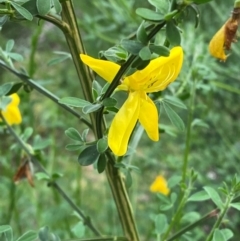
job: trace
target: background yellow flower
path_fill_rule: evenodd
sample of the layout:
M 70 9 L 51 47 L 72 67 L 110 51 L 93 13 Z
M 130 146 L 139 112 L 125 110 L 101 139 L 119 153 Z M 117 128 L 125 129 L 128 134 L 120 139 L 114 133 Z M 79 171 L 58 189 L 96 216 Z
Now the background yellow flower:
M 1 113 L 9 125 L 18 124 L 20 124 L 22 121 L 22 119 L 20 111 L 18 107 L 20 100 L 19 96 L 15 93 L 9 96 L 10 97 L 12 98 L 12 100 L 8 105 L 5 110 L 2 110 Z M 1 118 L 0 121 L 2 121 Z
M 155 179 L 153 183 L 151 184 L 150 189 L 151 192 L 157 192 L 161 193 L 165 195 L 168 195 L 170 191 L 167 185 L 167 181 L 166 180 L 162 175 L 158 175 Z

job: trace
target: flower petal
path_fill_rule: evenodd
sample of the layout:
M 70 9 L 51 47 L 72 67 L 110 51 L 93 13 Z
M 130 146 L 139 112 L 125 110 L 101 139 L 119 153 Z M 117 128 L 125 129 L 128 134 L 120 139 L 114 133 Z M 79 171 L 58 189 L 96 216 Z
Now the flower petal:
M 112 81 L 119 70 L 120 69 L 120 65 L 117 64 L 109 61 L 97 59 L 93 58 L 87 55 L 81 54 L 80 53 L 80 57 L 82 61 L 100 76 L 108 82 L 110 82 Z
M 170 191 L 167 185 L 167 181 L 166 180 L 162 175 L 158 175 L 152 184 L 151 183 L 150 190 L 152 192 L 159 192 L 165 195 L 168 195 Z
M 154 141 L 158 141 L 159 139 L 158 120 L 158 112 L 156 107 L 152 100 L 144 93 L 145 97 L 141 98 L 140 110 L 139 115 L 139 121 L 146 131 L 150 139 L 151 139 Z
M 209 51 L 212 56 L 221 60 L 224 61 L 227 59 L 227 54 L 226 56 L 224 47 L 225 41 L 225 23 L 218 32 L 214 35 L 209 44 Z
M 115 155 L 120 156 L 124 155 L 126 153 L 129 139 L 134 127 L 135 126 L 138 119 L 140 106 L 140 96 L 139 92 L 130 92 L 130 93 L 127 99 L 123 105 L 115 116 L 111 124 L 108 135 L 108 145 Z
M 171 51 L 169 56 L 167 57 L 160 57 L 154 61 L 154 65 L 158 66 L 157 68 L 153 69 L 153 70 L 149 75 L 149 79 L 147 83 L 145 89 L 147 93 L 156 92 L 163 90 L 172 82 L 176 79 L 179 74 L 182 67 L 183 59 L 183 52 L 182 48 L 178 46 L 179 47 L 174 47 Z
M 168 57 L 164 57 L 162 56 L 155 59 L 151 61 L 147 67 L 142 70 L 138 71 L 124 79 L 124 83 L 128 84 L 132 90 L 146 90 L 147 93 L 160 91 L 164 89 L 172 82 L 176 79 L 181 69 L 183 60 L 183 52 L 182 47 L 179 46 L 172 48 Z
M 9 96 L 13 99 L 12 100 L 6 108 L 6 110 L 2 111 L 2 114 L 5 119 L 9 125 L 16 124 L 20 124 L 22 121 L 21 113 L 20 112 L 18 106 L 20 102 L 20 99 L 18 95 L 17 94 L 13 94 Z

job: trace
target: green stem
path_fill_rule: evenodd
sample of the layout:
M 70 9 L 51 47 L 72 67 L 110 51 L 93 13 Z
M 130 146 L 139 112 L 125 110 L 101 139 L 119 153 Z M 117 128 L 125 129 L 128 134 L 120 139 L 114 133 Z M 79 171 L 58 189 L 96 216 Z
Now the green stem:
M 169 226 L 162 239 L 165 240 L 169 235 L 173 228 L 176 227 L 176 223 L 177 224 L 182 213 L 182 210 L 185 205 L 189 195 L 191 191 L 191 187 L 192 185 L 191 182 L 188 188 L 185 192 L 183 198 L 182 196 L 181 201 L 173 217 Z
M 138 233 L 135 220 L 133 214 L 131 204 L 126 189 L 125 184 L 119 171 L 114 165 L 114 163 L 112 155 L 108 152 L 107 151 L 108 162 L 106 168 L 106 173 L 108 180 L 114 199 L 118 212 L 120 220 L 124 233 L 128 239 L 130 241 L 138 241 L 139 239 Z
M 188 163 L 188 159 L 190 151 L 191 135 L 192 126 L 191 128 L 193 116 L 194 110 L 194 106 L 196 87 L 196 81 L 194 81 L 192 85 L 192 89 L 191 93 L 189 111 L 188 115 L 187 128 L 186 139 L 185 144 L 185 148 L 183 161 L 182 172 L 182 183 L 184 183 L 186 179 Z
M 218 209 L 215 209 L 205 215 L 201 218 L 195 222 L 183 228 L 173 235 L 168 239 L 165 241 L 171 241 L 175 240 L 181 236 L 185 233 L 200 225 L 202 223 L 208 219 L 212 217 L 215 217 L 218 213 L 219 212 Z
M 71 53 L 76 70 L 79 78 L 84 96 L 86 100 L 92 103 L 93 102 L 92 91 L 92 84 L 93 76 L 90 71 L 88 67 L 81 61 L 79 54 L 81 53 L 85 53 L 85 51 L 80 33 L 78 27 L 73 5 L 72 0 L 68 0 L 70 1 L 63 1 L 61 2 L 62 6 L 62 18 L 63 20 L 69 27 L 68 31 L 63 31 Z M 94 133 L 96 133 L 95 115 L 97 114 L 93 113 L 90 113 L 90 118 L 93 126 L 92 130 L 93 128 Z
M 211 241 L 215 230 L 220 226 L 225 215 L 228 210 L 233 199 L 233 195 L 230 194 L 227 198 L 226 202 L 225 203 L 224 207 L 219 216 L 217 219 L 217 220 L 212 228 L 210 233 L 207 238 L 206 241 Z
M 83 220 L 85 225 L 89 227 L 95 235 L 100 236 L 101 236 L 100 233 L 93 225 L 90 218 L 85 216 L 84 214 L 71 199 L 56 182 L 52 181 L 50 183 L 49 181 L 49 186 L 51 186 L 55 188 L 59 193 L 68 203 L 73 209 L 74 210 L 80 215 Z M 25 152 L 30 160 L 38 167 L 40 171 L 45 173 L 50 177 L 46 170 L 45 169 L 40 163 L 29 148 L 25 143 L 16 133 L 13 129 L 6 121 L 4 117 L 0 111 L 0 117 L 3 121 L 7 127 L 10 133 L 15 139 L 21 147 Z
M 38 44 L 39 37 L 42 31 L 43 27 L 43 22 L 40 22 L 38 28 L 37 27 L 32 37 L 31 42 L 31 50 L 29 60 L 28 69 L 28 73 L 31 78 L 33 78 L 36 69 L 35 56 Z

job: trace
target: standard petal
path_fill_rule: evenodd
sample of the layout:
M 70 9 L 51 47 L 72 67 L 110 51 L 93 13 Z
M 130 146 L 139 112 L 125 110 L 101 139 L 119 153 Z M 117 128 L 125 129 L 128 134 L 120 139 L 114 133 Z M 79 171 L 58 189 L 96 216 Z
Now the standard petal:
M 12 100 L 6 108 L 6 110 L 1 112 L 3 113 L 2 114 L 5 119 L 9 125 L 15 124 L 19 124 L 23 121 L 22 120 L 21 114 L 19 110 L 18 105 L 20 101 L 19 96 L 17 94 L 13 94 L 10 96 L 12 99 Z
M 168 57 L 164 57 L 162 56 L 155 59 L 151 61 L 147 67 L 142 70 L 138 71 L 131 75 L 126 78 L 128 80 L 130 88 L 136 90 L 146 90 L 146 92 L 156 92 L 165 89 L 169 83 L 173 82 L 177 77 L 181 69 L 183 60 L 183 52 L 182 47 L 179 46 L 172 48 Z
M 178 47 L 174 47 L 171 51 L 169 56 L 167 57 L 160 57 L 154 61 L 154 64 L 159 68 L 155 68 L 149 75 L 149 80 L 145 85 L 145 89 L 147 93 L 155 92 L 163 90 L 172 82 L 176 79 L 179 74 L 182 67 L 183 59 L 183 51 L 182 49 L 179 45 Z
M 151 139 L 154 141 L 158 141 L 159 139 L 158 120 L 158 112 L 156 107 L 152 100 L 145 94 L 144 93 L 145 96 L 142 95 L 140 105 L 139 120 L 142 126 L 143 126 L 149 137 Z
M 115 116 L 111 124 L 108 135 L 108 145 L 115 155 L 120 156 L 124 155 L 127 152 L 127 148 L 130 136 L 137 121 L 138 120 L 140 104 L 140 96 L 138 92 L 130 92 L 130 93 L 127 99 L 123 105 Z
M 97 59 L 91 57 L 87 55 L 81 54 L 80 55 L 81 60 L 95 72 L 104 79 L 108 82 L 111 82 L 119 70 L 120 69 L 120 65 L 117 64 L 109 61 Z

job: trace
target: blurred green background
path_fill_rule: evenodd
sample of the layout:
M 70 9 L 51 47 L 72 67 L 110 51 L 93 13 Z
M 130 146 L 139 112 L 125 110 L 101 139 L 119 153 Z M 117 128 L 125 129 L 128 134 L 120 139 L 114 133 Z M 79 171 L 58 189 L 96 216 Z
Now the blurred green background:
M 180 26 L 182 30 L 182 45 L 185 53 L 183 69 L 177 81 L 165 91 L 163 95 L 171 95 L 175 93 L 180 83 L 186 82 L 180 95 L 188 107 L 191 82 L 197 80 L 197 87 L 195 103 L 194 119 L 201 119 L 205 126 L 193 126 L 189 167 L 198 173 L 195 192 L 207 185 L 218 188 L 223 181 L 229 182 L 232 177 L 240 172 L 240 129 L 239 125 L 240 109 L 239 103 L 240 83 L 239 59 L 240 53 L 239 43 L 233 44 L 231 54 L 226 63 L 220 62 L 208 54 L 208 43 L 214 34 L 230 16 L 234 0 L 230 1 L 216 1 L 200 6 L 200 25 L 195 29 L 195 20 L 193 12 L 189 11 Z M 86 127 L 36 91 L 25 92 L 22 88 L 18 93 L 22 99 L 20 107 L 23 117 L 23 123 L 15 128 L 20 134 L 28 127 L 32 127 L 34 131 L 28 141 L 31 145 L 38 134 L 44 140 L 47 147 L 41 151 L 42 161 L 49 173 L 60 173 L 64 175 L 57 181 L 67 193 L 92 220 L 101 233 L 108 235 L 121 235 L 121 229 L 108 184 L 104 174 L 100 174 L 91 166 L 82 168 L 77 162 L 78 152 L 68 152 L 64 147 L 71 142 L 63 133 L 67 128 L 73 127 L 82 132 Z M 24 180 L 17 185 L 13 184 L 13 178 L 21 162 L 22 151 L 15 145 L 12 137 L 1 127 L 0 132 L 0 225 L 9 224 L 13 227 L 15 237 L 30 229 L 35 230 L 46 225 L 63 240 L 81 237 L 82 228 L 74 229 L 80 220 L 64 200 L 42 180 L 34 179 L 34 188 Z M 186 131 L 181 132 L 172 126 L 165 113 L 161 113 L 161 123 L 170 134 L 162 132 L 160 142 L 152 143 L 144 133 L 134 156 L 129 161 L 140 168 L 141 174 L 133 173 L 133 183 L 129 191 L 139 230 L 142 240 L 155 240 L 153 215 L 159 213 L 160 201 L 148 188 L 158 174 L 163 174 L 167 179 L 181 174 Z M 42 27 L 35 56 L 36 70 L 32 78 L 61 98 L 67 96 L 82 97 L 82 91 L 71 59 L 52 66 L 46 64 L 57 56 L 54 51 L 69 51 L 62 32 L 51 24 L 34 19 L 34 21 L 10 22 L 4 25 L 0 33 L 0 47 L 4 48 L 8 39 L 15 39 L 14 52 L 23 55 L 24 61 L 15 64 L 17 68 L 30 69 L 31 37 Z M 74 0 L 80 30 L 82 35 L 88 55 L 97 56 L 99 51 L 108 49 L 135 31 L 142 21 L 135 13 L 136 7 L 149 7 L 148 2 L 141 0 L 121 1 Z M 185 213 L 192 212 L 194 219 L 215 208 L 209 200 L 201 203 L 188 203 Z M 229 221 L 225 225 L 235 231 L 235 236 L 232 240 L 240 240 L 240 219 L 238 213 L 230 211 L 228 215 Z M 181 240 L 203 240 L 213 220 L 197 228 Z M 14 76 L 0 68 L 0 83 L 15 81 L 20 81 Z M 175 108 L 186 124 L 188 111 Z M 85 237 L 91 237 L 92 233 L 86 228 Z M 178 192 L 180 188 L 176 187 L 172 192 Z M 194 220 L 189 218 L 186 223 Z

